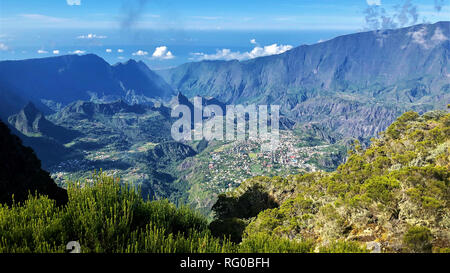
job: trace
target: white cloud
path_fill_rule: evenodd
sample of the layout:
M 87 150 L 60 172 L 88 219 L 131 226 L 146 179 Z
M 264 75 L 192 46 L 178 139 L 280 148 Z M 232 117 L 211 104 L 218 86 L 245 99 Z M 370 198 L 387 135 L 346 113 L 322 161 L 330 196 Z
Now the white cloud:
M 123 53 L 125 51 L 122 49 L 118 49 L 117 52 L 119 53 Z
M 74 6 L 74 5 L 79 6 L 81 5 L 81 0 L 66 0 L 67 4 L 67 5 Z
M 39 54 L 47 54 L 48 52 L 49 51 L 41 50 L 41 49 L 36 52 Z
M 412 38 L 412 42 L 418 44 L 428 50 L 429 46 L 426 40 L 427 30 L 425 27 L 413 32 L 409 32 L 408 35 Z
M 233 52 L 229 49 L 222 49 L 216 51 L 216 54 L 195 53 L 190 53 L 195 57 L 191 59 L 202 60 L 232 60 L 234 59 L 241 60 L 243 59 L 243 55 L 239 52 Z
M 293 48 L 291 45 L 283 45 L 271 44 L 273 45 L 265 46 L 264 47 L 264 48 L 259 47 L 255 47 L 250 53 L 250 58 L 254 58 L 264 56 L 279 54 L 284 53 L 284 52 Z
M 161 46 L 156 48 L 152 55 L 153 58 L 158 59 L 173 59 L 174 57 L 174 56 L 171 51 L 168 50 L 167 46 Z
M 293 48 L 291 45 L 283 45 L 274 44 L 262 47 L 257 46 L 250 51 L 251 52 L 246 52 L 242 53 L 238 51 L 239 52 L 233 52 L 229 49 L 225 49 L 217 50 L 215 54 L 195 53 L 190 53 L 195 57 L 190 59 L 203 60 L 245 60 L 260 57 L 272 55 L 279 54 L 283 53 Z
M 37 22 L 42 23 L 52 24 L 59 23 L 63 23 L 68 21 L 68 19 L 55 17 L 39 14 L 20 14 L 20 17 L 30 20 L 35 21 L 37 21 L 32 23 L 35 23 Z
M 104 39 L 108 37 L 103 35 L 98 35 L 90 33 L 86 35 L 81 35 L 76 38 L 81 39 Z
M 256 39 L 251 39 L 250 42 L 252 44 L 257 44 Z
M 440 28 L 436 28 L 432 36 L 430 38 L 428 34 L 429 33 L 426 27 L 423 27 L 416 31 L 410 32 L 408 34 L 411 38 L 413 43 L 419 44 L 421 46 L 426 49 L 428 49 L 432 48 L 436 46 L 442 42 L 449 40 L 449 38 L 445 36 L 445 35 Z
M 0 43 L 0 51 L 4 51 L 8 50 L 8 45 L 7 47 L 4 43 Z
M 134 56 L 144 56 L 148 55 L 148 52 L 142 50 L 138 50 L 138 51 L 131 54 Z
M 53 50 L 53 54 L 57 55 L 61 53 L 60 52 L 59 50 Z
M 111 53 L 112 51 L 112 49 L 107 49 L 105 50 L 107 53 Z
M 426 37 L 427 31 L 425 27 L 424 27 L 418 30 L 413 32 L 409 32 L 408 35 L 411 36 L 413 42 L 421 45 L 426 46 L 425 35 Z
M 370 6 L 377 5 L 375 6 L 380 6 L 381 4 L 381 0 L 366 0 L 367 4 Z
M 87 52 L 83 50 L 76 50 L 68 53 L 75 54 L 84 54 Z
M 207 20 L 218 20 L 223 18 L 219 16 L 192 16 L 190 17 L 194 19 Z
M 438 26 L 435 31 L 433 36 L 432 36 L 431 40 L 440 43 L 438 42 L 442 42 L 448 40 L 449 40 L 449 38 L 445 36 L 441 29 Z

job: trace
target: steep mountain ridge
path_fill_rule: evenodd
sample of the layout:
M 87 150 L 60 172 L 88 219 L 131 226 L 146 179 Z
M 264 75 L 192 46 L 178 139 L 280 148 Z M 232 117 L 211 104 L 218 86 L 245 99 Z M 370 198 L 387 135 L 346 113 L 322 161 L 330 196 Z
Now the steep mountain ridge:
M 77 101 L 70 104 L 65 107 L 55 114 L 56 118 L 62 118 L 65 116 L 71 116 L 75 118 L 92 118 L 94 115 L 99 114 L 111 116 L 115 114 L 122 113 L 128 113 L 143 114 L 148 107 L 143 105 L 130 105 L 122 100 L 108 103 L 99 103 L 84 101 Z
M 120 85 L 124 87 L 127 92 L 126 97 L 127 101 L 133 104 L 138 103 L 147 102 L 149 98 L 155 98 L 168 99 L 173 93 L 171 88 L 160 76 L 150 69 L 148 67 L 145 63 L 141 61 L 137 62 L 131 58 L 130 60 L 124 63 L 118 63 L 112 66 L 113 74 L 119 81 Z
M 52 138 L 62 143 L 70 142 L 74 138 L 78 136 L 79 134 L 75 132 L 56 125 L 46 119 L 43 113 L 38 110 L 34 104 L 30 102 L 17 114 L 13 115 L 8 118 L 8 122 L 21 133 L 27 136 L 44 136 Z
M 39 134 L 41 128 L 47 121 L 43 115 L 32 103 L 28 103 L 19 113 L 8 118 L 8 122 L 14 126 L 18 130 L 25 134 Z
M 41 111 L 40 102 L 50 104 L 61 103 L 65 105 L 78 100 L 92 100 L 112 101 L 122 98 L 134 103 L 141 102 L 146 102 L 151 99 L 159 99 L 166 100 L 174 94 L 171 88 L 156 74 L 147 67 L 144 63 L 131 60 L 124 64 L 110 65 L 101 58 L 93 54 L 73 55 L 15 61 L 0 61 L 0 82 L 3 88 L 12 93 L 33 102 Z M 18 105 L 19 109 L 25 105 Z
M 241 62 L 237 61 L 205 61 L 185 64 L 175 68 L 158 72 L 173 88 L 189 97 L 198 96 L 211 96 L 227 103 L 247 103 L 280 104 L 283 112 L 301 122 L 305 122 L 304 112 L 316 112 L 310 116 L 310 120 L 327 124 L 341 133 L 353 137 L 364 137 L 373 136 L 386 127 L 401 113 L 408 109 L 412 109 L 422 112 L 436 108 L 443 108 L 450 99 L 450 22 L 439 22 L 435 24 L 424 24 L 400 29 L 372 31 L 341 36 L 331 40 L 311 45 L 302 45 L 282 54 L 263 57 Z M 350 131 L 356 123 L 361 127 Z M 322 116 L 327 116 L 327 120 L 322 120 Z

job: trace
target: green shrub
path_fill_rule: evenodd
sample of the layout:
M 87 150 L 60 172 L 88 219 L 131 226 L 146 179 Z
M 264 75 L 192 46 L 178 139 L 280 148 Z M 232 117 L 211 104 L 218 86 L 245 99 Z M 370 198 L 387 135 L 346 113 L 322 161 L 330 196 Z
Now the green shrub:
M 394 190 L 400 187 L 400 183 L 396 180 L 391 178 L 383 177 L 376 176 L 376 177 L 371 178 L 364 183 L 362 189 L 369 198 L 375 201 L 379 202 L 383 204 L 388 204 L 394 200 Z
M 211 233 L 215 236 L 220 238 L 225 237 L 229 237 L 231 241 L 237 243 L 241 242 L 243 233 L 248 223 L 248 222 L 239 218 L 234 217 L 234 218 L 221 219 L 217 219 L 211 222 L 209 226 Z
M 368 253 L 369 251 L 363 246 L 356 242 L 351 241 L 347 241 L 339 240 L 331 243 L 329 245 L 320 247 L 319 250 L 320 253 Z
M 264 233 L 257 233 L 245 238 L 239 247 L 239 251 L 243 253 L 309 253 L 313 251 L 314 247 L 314 243 L 310 241 L 302 241 L 290 240 L 286 238 L 282 238 L 268 235 Z
M 227 240 L 221 240 L 212 236 L 207 227 L 207 222 L 205 218 L 185 207 L 179 208 L 165 200 L 159 201 L 144 201 L 139 193 L 131 187 L 122 184 L 117 180 L 99 173 L 94 175 L 92 181 L 86 184 L 72 183 L 68 185 L 69 203 L 63 207 L 56 207 L 54 201 L 44 197 L 31 197 L 23 204 L 14 204 L 10 207 L 0 205 L 0 252 L 65 252 L 66 244 L 70 241 L 76 241 L 80 243 L 82 252 L 104 252 L 108 253 L 125 252 L 159 252 L 164 253 L 171 252 L 227 252 L 234 251 L 234 246 Z
M 420 226 L 415 226 L 408 229 L 404 236 L 403 240 L 408 252 L 419 253 L 426 253 L 431 252 L 432 248 L 432 243 L 433 237 L 430 230 L 426 227 Z

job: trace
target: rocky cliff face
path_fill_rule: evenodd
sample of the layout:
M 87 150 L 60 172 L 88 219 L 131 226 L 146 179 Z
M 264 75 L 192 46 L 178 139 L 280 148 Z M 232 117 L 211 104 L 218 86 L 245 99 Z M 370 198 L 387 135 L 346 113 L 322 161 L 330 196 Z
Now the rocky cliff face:
M 212 96 L 226 103 L 265 103 L 280 104 L 284 113 L 302 122 L 308 119 L 326 124 L 332 122 L 331 126 L 348 136 L 359 137 L 372 136 L 390 124 L 399 113 L 411 108 L 420 107 L 424 110 L 443 108 L 450 99 L 450 40 L 450 22 L 441 22 L 434 24 L 424 24 L 401 29 L 365 32 L 343 36 L 324 42 L 312 45 L 303 45 L 279 55 L 264 57 L 242 62 L 234 61 L 207 61 L 185 64 L 173 69 L 159 72 L 174 89 L 190 97 L 197 95 L 204 96 Z
M 379 104 L 368 104 L 355 101 L 351 101 L 335 98 L 315 98 L 296 105 L 291 111 L 291 117 L 295 120 L 301 123 L 315 123 L 320 125 L 337 134 L 344 136 L 354 136 L 359 137 L 376 136 L 376 134 L 389 126 L 401 112 L 401 107 L 390 106 Z
M 50 178 L 49 174 L 41 169 L 41 163 L 31 148 L 24 147 L 21 141 L 18 137 L 11 134 L 7 126 L 0 121 L 0 203 L 11 204 L 13 194 L 15 202 L 22 202 L 26 200 L 29 193 L 34 194 L 47 195 L 50 199 L 55 199 L 58 204 L 65 204 L 68 199 L 66 190 L 58 187 L 54 181 Z
M 8 122 L 14 126 L 19 131 L 26 135 L 35 134 L 40 134 L 43 129 L 50 126 L 49 125 L 50 122 L 46 120 L 44 116 L 32 103 L 28 103 L 19 113 L 12 116 L 8 118 Z
M 80 134 L 60 126 L 54 124 L 45 118 L 44 114 L 38 110 L 34 104 L 30 102 L 18 113 L 9 117 L 8 121 L 13 127 L 26 136 L 34 137 L 41 136 L 55 140 L 62 143 L 66 143 L 70 141 Z

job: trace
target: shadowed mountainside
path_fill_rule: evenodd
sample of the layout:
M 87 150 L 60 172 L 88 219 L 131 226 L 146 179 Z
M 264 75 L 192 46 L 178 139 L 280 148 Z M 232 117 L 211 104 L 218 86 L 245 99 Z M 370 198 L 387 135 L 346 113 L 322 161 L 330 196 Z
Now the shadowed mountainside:
M 6 125 L 0 121 L 0 200 L 1 203 L 11 204 L 13 194 L 15 202 L 22 202 L 26 200 L 29 193 L 33 194 L 37 193 L 43 195 L 47 195 L 48 197 L 56 200 L 58 204 L 63 204 L 67 202 L 68 198 L 66 190 L 58 187 L 54 181 L 50 178 L 49 174 L 41 169 L 41 162 L 36 156 L 31 148 L 24 147 L 21 140 L 16 136 L 12 135 L 10 131 Z

